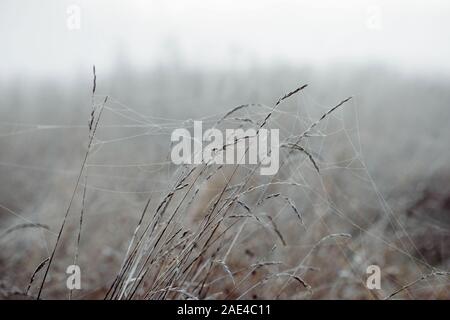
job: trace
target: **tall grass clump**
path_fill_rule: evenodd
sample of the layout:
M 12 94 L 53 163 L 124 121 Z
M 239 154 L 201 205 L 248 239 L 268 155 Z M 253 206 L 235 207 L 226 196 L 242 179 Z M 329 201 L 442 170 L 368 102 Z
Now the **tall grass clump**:
M 307 227 L 304 222 L 303 215 L 292 200 L 284 194 L 285 190 L 305 187 L 288 179 L 281 179 L 279 173 L 266 181 L 254 173 L 260 165 L 249 168 L 239 164 L 229 168 L 219 164 L 183 165 L 175 171 L 171 189 L 160 201 L 148 197 L 126 252 L 124 260 L 113 283 L 106 294 L 105 299 L 208 299 L 215 298 L 230 299 L 256 297 L 259 288 L 271 282 L 270 294 L 262 294 L 262 298 L 273 298 L 294 282 L 296 292 L 309 295 L 313 289 L 302 276 L 315 269 L 307 266 L 308 257 L 322 243 L 331 238 L 350 238 L 350 234 L 330 234 L 318 241 L 297 265 L 287 268 L 283 262 L 275 259 L 275 249 L 279 246 L 287 246 L 286 236 L 277 224 L 287 218 L 273 214 L 263 214 L 264 208 L 280 199 L 287 204 L 293 214 L 288 218 L 299 233 L 304 232 Z M 284 155 L 280 170 L 288 170 L 286 164 L 299 152 L 307 157 L 319 175 L 320 169 L 313 155 L 301 144 L 321 121 L 350 99 L 349 97 L 333 107 L 297 136 L 288 138 L 282 145 L 289 151 Z M 272 115 L 284 101 L 304 90 L 308 86 L 304 85 L 280 98 L 258 122 L 255 118 L 233 118 L 234 121 L 242 122 L 240 126 L 252 125 L 258 134 L 261 128 L 268 126 Z M 218 126 L 237 112 L 252 105 L 241 105 L 227 112 L 214 126 Z M 218 181 L 216 191 L 209 195 L 208 199 L 203 199 L 200 195 L 214 180 Z M 192 212 L 199 202 L 204 202 L 200 210 L 196 210 L 193 217 L 186 214 Z M 258 236 L 262 229 L 266 236 Z M 256 248 L 257 254 L 250 247 Z

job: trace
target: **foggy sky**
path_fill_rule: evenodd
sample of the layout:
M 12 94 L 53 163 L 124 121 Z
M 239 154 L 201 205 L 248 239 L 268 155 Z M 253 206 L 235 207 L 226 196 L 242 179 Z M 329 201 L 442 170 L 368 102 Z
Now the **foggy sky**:
M 405 70 L 447 73 L 450 69 L 450 44 L 449 40 L 450 20 L 450 1 L 363 1 L 359 0 L 343 1 L 308 1 L 262 0 L 230 1 L 220 0 L 170 0 L 135 0 L 129 1 L 109 0 L 63 1 L 59 0 L 27 1 L 2 0 L 0 4 L 1 76 L 4 80 L 16 75 L 70 77 L 89 68 L 94 63 L 104 70 L 124 62 L 134 68 L 143 68 L 161 63 L 177 63 L 196 68 L 244 68 L 254 65 L 266 65 L 281 63 L 319 67 L 340 63 L 366 64 L 375 62 L 390 65 Z M 80 8 L 80 29 L 70 29 L 67 22 L 71 14 L 66 10 L 74 5 Z

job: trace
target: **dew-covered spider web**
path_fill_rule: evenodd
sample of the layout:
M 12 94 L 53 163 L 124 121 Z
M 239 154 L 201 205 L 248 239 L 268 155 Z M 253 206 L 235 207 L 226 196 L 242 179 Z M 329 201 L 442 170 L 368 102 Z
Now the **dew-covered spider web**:
M 320 102 L 305 89 L 285 99 L 278 105 L 257 103 L 205 111 L 180 111 L 179 117 L 155 116 L 150 108 L 129 105 L 110 96 L 94 95 L 93 115 L 86 123 L 66 124 L 0 122 L 0 140 L 10 148 L 19 141 L 23 143 L 41 135 L 54 139 L 70 137 L 65 154 L 60 159 L 56 153 L 47 154 L 48 162 L 0 157 L 0 168 L 36 180 L 43 174 L 55 183 L 45 199 L 56 203 L 38 204 L 23 213 L 0 201 L 1 212 L 11 217 L 2 229 L 1 238 L 7 239 L 19 230 L 38 233 L 33 267 L 44 259 L 43 267 L 27 292 L 31 295 L 36 293 L 46 258 L 51 256 L 68 202 L 73 192 L 74 197 L 62 235 L 60 249 L 55 252 L 47 289 L 64 286 L 64 266 L 75 261 L 93 283 L 79 291 L 70 292 L 70 298 L 84 298 L 107 286 L 109 298 L 287 298 L 384 298 L 394 296 L 416 298 L 423 291 L 435 298 L 448 295 L 448 273 L 433 266 L 425 256 L 415 232 L 405 214 L 394 209 L 373 176 L 364 156 L 363 133 L 359 117 L 360 107 L 357 97 L 340 104 L 328 105 Z M 193 130 L 194 121 L 202 121 L 203 129 L 259 128 L 263 123 L 267 128 L 280 130 L 280 169 L 274 176 L 258 176 L 257 165 L 175 165 L 170 156 L 173 144 L 169 138 L 175 129 Z M 367 287 L 367 268 L 372 264 L 381 268 L 382 289 L 372 290 Z M 91 138 L 85 164 L 82 159 Z M 45 152 L 48 144 L 37 147 Z

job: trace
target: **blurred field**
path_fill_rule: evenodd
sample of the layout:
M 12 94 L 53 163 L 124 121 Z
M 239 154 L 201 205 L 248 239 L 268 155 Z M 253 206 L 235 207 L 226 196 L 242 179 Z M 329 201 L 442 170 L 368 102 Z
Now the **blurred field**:
M 75 261 L 81 208 L 84 214 L 77 261 L 82 271 L 82 290 L 73 292 L 73 299 L 104 298 L 118 273 L 117 290 L 109 293 L 109 298 L 184 298 L 381 299 L 407 285 L 395 298 L 414 299 L 449 299 L 450 235 L 450 153 L 448 148 L 450 112 L 449 78 L 423 74 L 405 74 L 383 66 L 358 67 L 344 66 L 321 70 L 286 66 L 256 67 L 243 71 L 201 71 L 174 65 L 139 71 L 121 65 L 108 74 L 98 70 L 95 104 L 101 107 L 104 96 L 109 95 L 88 160 L 42 293 L 43 298 L 68 299 L 65 268 Z M 0 252 L 0 295 L 2 299 L 36 297 L 44 273 L 38 272 L 27 296 L 23 295 L 37 266 L 51 254 L 82 163 L 89 137 L 88 122 L 92 107 L 91 99 L 92 73 L 88 69 L 79 80 L 67 83 L 64 79 L 43 81 L 22 78 L 0 83 Z M 320 168 L 319 174 L 304 154 L 299 153 L 287 158 L 288 151 L 282 151 L 287 163 L 275 177 L 249 176 L 250 168 L 244 166 L 232 175 L 232 168 L 197 168 L 188 176 L 189 168 L 177 167 L 170 163 L 170 135 L 173 129 L 192 126 L 190 119 L 202 119 L 211 126 L 233 107 L 246 103 L 264 104 L 243 109 L 222 123 L 222 128 L 241 125 L 244 118 L 252 119 L 243 126 L 250 127 L 261 122 L 279 97 L 303 84 L 310 84 L 307 88 L 282 103 L 270 118 L 269 127 L 279 128 L 283 139 L 300 134 L 329 109 L 348 96 L 354 98 L 324 119 L 303 143 L 313 154 Z M 246 189 L 276 181 L 302 184 L 300 188 L 277 183 L 243 196 L 241 206 L 235 203 L 224 213 L 208 220 L 209 208 L 231 177 L 230 186 L 246 181 Z M 380 265 L 382 273 L 382 290 L 369 290 L 365 287 L 366 267 L 372 264 Z M 145 205 L 150 197 L 149 207 L 131 247 L 136 249 L 125 271 L 121 266 Z M 157 208 L 184 177 L 188 188 L 175 192 L 163 215 Z M 284 195 L 261 204 L 261 199 L 276 192 Z M 304 225 L 299 223 L 291 204 L 302 214 Z M 207 236 L 218 240 L 208 246 Z M 197 232 L 204 237 L 195 241 Z

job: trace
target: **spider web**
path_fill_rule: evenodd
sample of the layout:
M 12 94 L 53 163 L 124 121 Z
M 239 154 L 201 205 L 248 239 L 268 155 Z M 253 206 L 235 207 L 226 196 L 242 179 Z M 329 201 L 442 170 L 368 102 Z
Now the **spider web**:
M 351 278 L 365 288 L 365 279 L 361 274 L 361 266 L 370 259 L 371 251 L 364 246 L 372 240 L 406 258 L 416 269 L 418 278 L 426 271 L 437 271 L 425 259 L 401 218 L 392 209 L 372 176 L 364 159 L 357 99 L 353 99 L 340 110 L 332 113 L 321 122 L 305 140 L 305 147 L 312 152 L 321 172 L 317 174 L 307 157 L 298 155 L 288 160 L 287 166 L 290 174 L 286 181 L 303 185 L 303 196 L 314 203 L 313 207 L 330 212 L 346 223 L 350 231 L 360 234 L 361 245 L 357 254 L 346 245 L 334 241 L 346 263 L 345 271 L 350 273 L 337 279 L 330 285 L 324 284 L 323 288 L 332 290 Z M 85 188 L 106 197 L 120 195 L 124 197 L 154 194 L 160 196 L 170 191 L 170 182 L 182 169 L 174 165 L 170 159 L 170 134 L 177 128 L 193 129 L 193 119 L 182 119 L 159 117 L 140 111 L 110 97 L 108 103 L 104 106 L 106 119 L 99 124 L 99 132 L 94 138 L 86 169 L 89 179 L 81 184 L 79 189 Z M 329 180 L 324 177 L 337 171 L 371 191 L 374 196 L 378 210 L 392 230 L 390 239 L 384 232 L 363 225 L 352 216 L 347 214 L 329 193 Z M 294 138 L 331 107 L 320 103 L 307 93 L 301 93 L 294 103 L 289 103 L 290 110 L 283 105 L 274 111 L 269 126 L 280 129 L 280 135 L 287 141 Z M 46 131 L 87 131 L 87 124 L 66 125 L 56 124 L 36 124 L 9 122 L 0 122 L 0 139 L 12 139 L 18 136 L 34 136 Z M 252 104 L 228 117 L 224 126 L 256 127 L 273 108 L 262 104 Z M 28 170 L 46 172 L 53 175 L 77 176 L 79 169 L 67 170 L 8 162 L 0 162 L 0 166 L 14 170 Z M 204 130 L 213 127 L 227 114 L 227 110 L 194 119 L 202 121 Z M 25 223 L 37 224 L 42 220 L 36 215 L 37 222 L 18 212 L 0 203 L 0 209 Z M 325 226 L 327 233 L 332 235 L 334 228 L 321 214 L 315 215 L 313 210 L 313 216 L 308 218 L 309 228 L 316 223 Z M 46 254 L 50 255 L 49 247 L 57 234 L 51 230 L 40 228 L 42 245 L 46 248 Z M 338 149 L 345 145 L 347 151 L 344 157 L 337 159 L 330 158 L 330 140 L 332 148 Z M 420 286 L 414 286 L 415 290 L 430 289 L 435 299 L 434 289 L 437 285 L 426 278 Z M 275 220 L 289 209 L 289 203 L 284 203 L 273 216 Z M 148 146 L 148 150 L 140 145 L 143 141 L 147 144 L 149 139 L 159 147 Z M 343 195 L 351 199 L 352 193 L 346 190 L 339 190 Z M 442 289 L 448 296 L 448 284 L 441 282 Z M 241 242 L 253 234 L 237 235 Z M 261 178 L 266 183 L 275 181 L 273 177 Z M 95 95 L 97 101 L 103 100 L 105 96 Z M 228 178 L 221 172 L 224 184 Z M 303 275 L 304 271 L 296 270 L 296 274 Z M 363 211 L 358 218 L 365 219 Z M 301 245 L 313 247 L 314 243 Z M 247 170 L 251 170 L 250 166 L 243 165 Z M 317 183 L 311 183 L 312 176 Z M 157 150 L 156 156 L 151 150 Z

